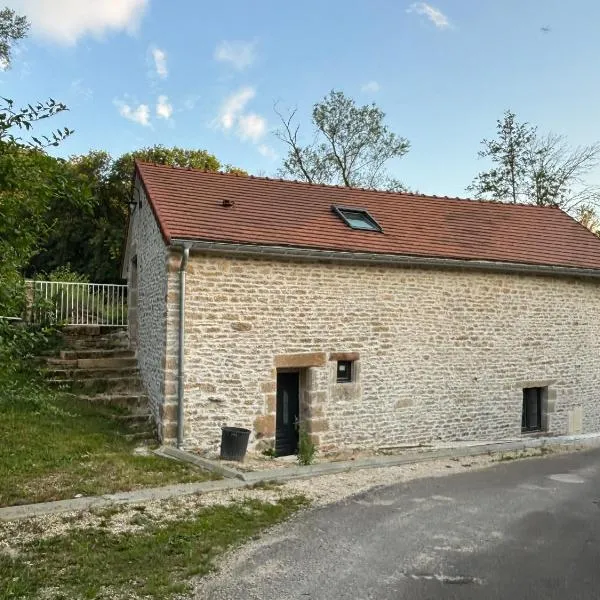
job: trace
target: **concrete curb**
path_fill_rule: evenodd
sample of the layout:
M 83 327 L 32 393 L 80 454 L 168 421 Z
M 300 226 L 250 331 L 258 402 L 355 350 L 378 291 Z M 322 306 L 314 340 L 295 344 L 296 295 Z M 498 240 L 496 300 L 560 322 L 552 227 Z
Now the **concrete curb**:
M 262 481 L 284 481 L 371 468 L 382 468 L 417 463 L 446 458 L 456 458 L 493 453 L 517 451 L 543 447 L 565 447 L 574 446 L 591 448 L 600 446 L 600 434 L 579 435 L 541 438 L 467 446 L 444 448 L 428 451 L 407 453 L 401 456 L 385 456 L 369 457 L 352 461 L 342 461 L 316 465 L 286 467 L 250 472 L 243 472 L 223 466 L 218 463 L 178 449 L 163 447 L 156 452 L 167 457 L 188 462 L 219 473 L 228 478 L 223 480 L 173 485 L 118 493 L 41 503 L 0 508 L 0 521 L 9 521 L 67 512 L 84 511 L 112 506 L 175 498 L 181 496 L 248 487 Z
M 240 472 L 234 469 L 225 466 L 216 461 L 203 458 L 199 456 L 179 449 L 171 446 L 162 446 L 153 452 L 160 456 L 177 460 L 193 464 L 211 472 L 221 475 L 226 478 L 243 479 Z
M 34 504 L 13 506 L 0 508 L 0 521 L 9 521 L 54 514 L 83 511 L 105 508 L 110 506 L 132 504 L 157 500 L 164 500 L 194 494 L 200 494 L 230 489 L 235 489 L 249 485 L 238 480 L 227 479 L 223 480 L 173 485 L 153 488 L 147 488 L 126 492 L 40 503 Z

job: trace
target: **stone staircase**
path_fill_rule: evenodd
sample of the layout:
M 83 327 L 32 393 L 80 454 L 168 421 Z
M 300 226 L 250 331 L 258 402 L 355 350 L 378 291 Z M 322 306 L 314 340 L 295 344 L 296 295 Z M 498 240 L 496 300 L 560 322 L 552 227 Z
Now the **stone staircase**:
M 127 330 L 97 326 L 65 328 L 63 335 L 63 347 L 58 354 L 46 358 L 46 376 L 49 383 L 90 403 L 113 408 L 109 413 L 112 418 L 126 424 L 125 438 L 145 442 L 155 441 L 154 429 L 148 407 L 148 398 L 144 393 L 138 370 L 135 352 L 129 349 Z

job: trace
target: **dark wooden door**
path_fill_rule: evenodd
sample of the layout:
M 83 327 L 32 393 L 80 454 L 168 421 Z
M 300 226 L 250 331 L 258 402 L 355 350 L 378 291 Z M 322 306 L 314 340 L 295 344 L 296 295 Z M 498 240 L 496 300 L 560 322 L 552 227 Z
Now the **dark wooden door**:
M 282 456 L 294 454 L 297 450 L 298 446 L 298 430 L 299 406 L 299 372 L 286 372 L 277 374 L 277 396 L 276 419 L 276 439 L 275 448 L 277 455 Z

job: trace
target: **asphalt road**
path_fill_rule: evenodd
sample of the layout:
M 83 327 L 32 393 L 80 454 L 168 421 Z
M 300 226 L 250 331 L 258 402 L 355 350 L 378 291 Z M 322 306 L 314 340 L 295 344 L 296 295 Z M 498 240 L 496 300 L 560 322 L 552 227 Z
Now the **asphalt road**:
M 600 596 L 600 449 L 589 452 L 502 463 L 490 469 L 380 488 L 334 505 L 304 513 L 239 552 L 217 577 L 204 581 L 197 590 L 197 599 L 324 600 L 429 600 L 440 599 L 531 600 L 598 600 Z

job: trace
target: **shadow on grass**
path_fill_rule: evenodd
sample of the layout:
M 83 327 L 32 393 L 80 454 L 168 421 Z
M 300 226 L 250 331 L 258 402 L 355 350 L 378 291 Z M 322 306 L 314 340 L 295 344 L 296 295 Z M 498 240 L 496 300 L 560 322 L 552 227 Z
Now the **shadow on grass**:
M 33 375 L 11 373 L 10 381 L 4 381 L 0 374 L 0 506 L 30 503 L 71 498 L 77 494 L 92 495 L 130 490 L 144 487 L 209 480 L 217 477 L 194 466 L 180 463 L 153 455 L 137 455 L 132 453 L 137 443 L 124 437 L 128 432 L 128 425 L 117 417 L 122 411 L 94 405 L 50 389 Z
M 165 524 L 155 523 L 141 515 L 135 515 L 133 524 L 141 526 L 141 530 L 125 533 L 113 533 L 101 527 L 73 530 L 67 534 L 27 544 L 16 556 L 10 557 L 0 553 L 0 582 L 5 594 L 2 598 L 13 599 L 34 597 L 46 588 L 52 588 L 54 598 L 146 598 L 161 599 L 189 591 L 191 577 L 206 574 L 218 565 L 217 560 L 227 549 L 257 534 L 262 530 L 285 519 L 308 502 L 303 496 L 281 499 L 275 504 L 251 500 L 229 506 L 218 506 L 202 509 L 190 517 Z

